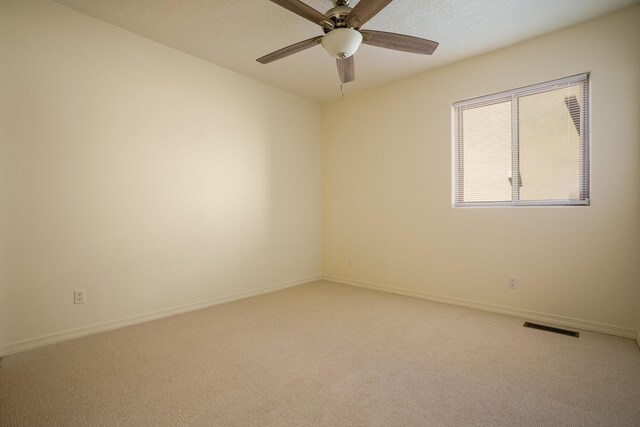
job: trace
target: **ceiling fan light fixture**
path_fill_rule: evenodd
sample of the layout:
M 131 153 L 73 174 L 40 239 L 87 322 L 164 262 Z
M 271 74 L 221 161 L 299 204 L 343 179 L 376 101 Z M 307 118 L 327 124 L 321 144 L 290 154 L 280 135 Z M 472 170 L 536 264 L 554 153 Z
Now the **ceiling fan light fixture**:
M 343 59 L 351 56 L 358 50 L 363 38 L 359 31 L 347 28 L 338 28 L 329 32 L 323 37 L 321 42 L 324 49 L 334 58 L 341 58 Z

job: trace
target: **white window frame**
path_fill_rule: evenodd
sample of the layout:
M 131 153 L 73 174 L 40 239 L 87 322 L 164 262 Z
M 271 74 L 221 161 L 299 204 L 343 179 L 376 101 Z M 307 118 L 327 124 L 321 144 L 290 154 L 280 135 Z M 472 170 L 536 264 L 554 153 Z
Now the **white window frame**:
M 590 206 L 591 169 L 591 135 L 590 123 L 591 119 L 590 78 L 589 72 L 516 89 L 457 102 L 452 105 L 452 127 L 453 131 L 452 152 L 452 205 L 457 208 L 480 207 L 552 206 Z M 519 171 L 518 122 L 518 97 L 525 96 L 554 90 L 575 82 L 585 82 L 585 99 L 584 112 L 580 118 L 580 157 L 579 161 L 580 187 L 580 199 L 562 200 L 555 200 L 523 201 L 519 199 L 519 173 L 514 174 L 512 186 L 512 201 L 470 202 L 464 202 L 462 190 L 464 184 L 460 181 L 462 174 L 461 168 L 463 159 L 462 148 L 463 141 L 461 135 L 462 113 L 465 109 L 474 108 L 501 102 L 511 101 L 512 111 L 512 166 L 511 171 Z

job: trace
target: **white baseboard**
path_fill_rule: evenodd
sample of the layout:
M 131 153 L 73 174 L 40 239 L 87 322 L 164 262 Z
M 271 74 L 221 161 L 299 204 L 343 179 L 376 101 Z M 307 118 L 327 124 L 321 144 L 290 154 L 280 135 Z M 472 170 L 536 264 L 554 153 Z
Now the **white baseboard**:
M 640 347 L 640 336 L 638 332 L 634 330 L 616 326 L 560 316 L 520 309 L 502 306 L 433 294 L 425 292 L 405 289 L 367 282 L 331 276 L 323 276 L 323 280 L 381 291 L 407 296 L 419 298 L 435 302 L 454 305 L 523 318 L 524 319 L 548 323 L 555 325 L 580 329 L 608 334 L 637 340 Z
M 254 290 L 242 292 L 201 302 L 170 308 L 154 312 L 101 323 L 79 328 L 21 341 L 0 347 L 0 357 L 15 353 L 33 349 L 47 345 L 56 343 L 80 337 L 162 318 L 178 314 L 197 310 L 224 303 L 272 292 L 283 289 L 318 280 L 322 280 L 320 276 L 309 277 L 281 283 Z

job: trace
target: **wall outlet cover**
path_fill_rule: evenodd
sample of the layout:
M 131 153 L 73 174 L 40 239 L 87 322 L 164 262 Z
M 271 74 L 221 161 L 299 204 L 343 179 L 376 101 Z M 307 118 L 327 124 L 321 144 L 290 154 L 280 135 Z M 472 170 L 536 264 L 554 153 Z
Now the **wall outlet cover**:
M 85 302 L 85 290 L 83 289 L 81 290 L 74 290 L 74 304 L 84 304 Z

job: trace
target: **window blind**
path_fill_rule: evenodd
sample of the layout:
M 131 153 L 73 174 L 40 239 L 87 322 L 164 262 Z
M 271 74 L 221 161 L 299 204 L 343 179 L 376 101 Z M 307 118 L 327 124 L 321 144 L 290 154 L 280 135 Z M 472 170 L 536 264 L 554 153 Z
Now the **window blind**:
M 455 163 L 454 206 L 513 205 L 589 205 L 589 74 L 582 74 L 549 82 L 459 102 L 454 104 Z

